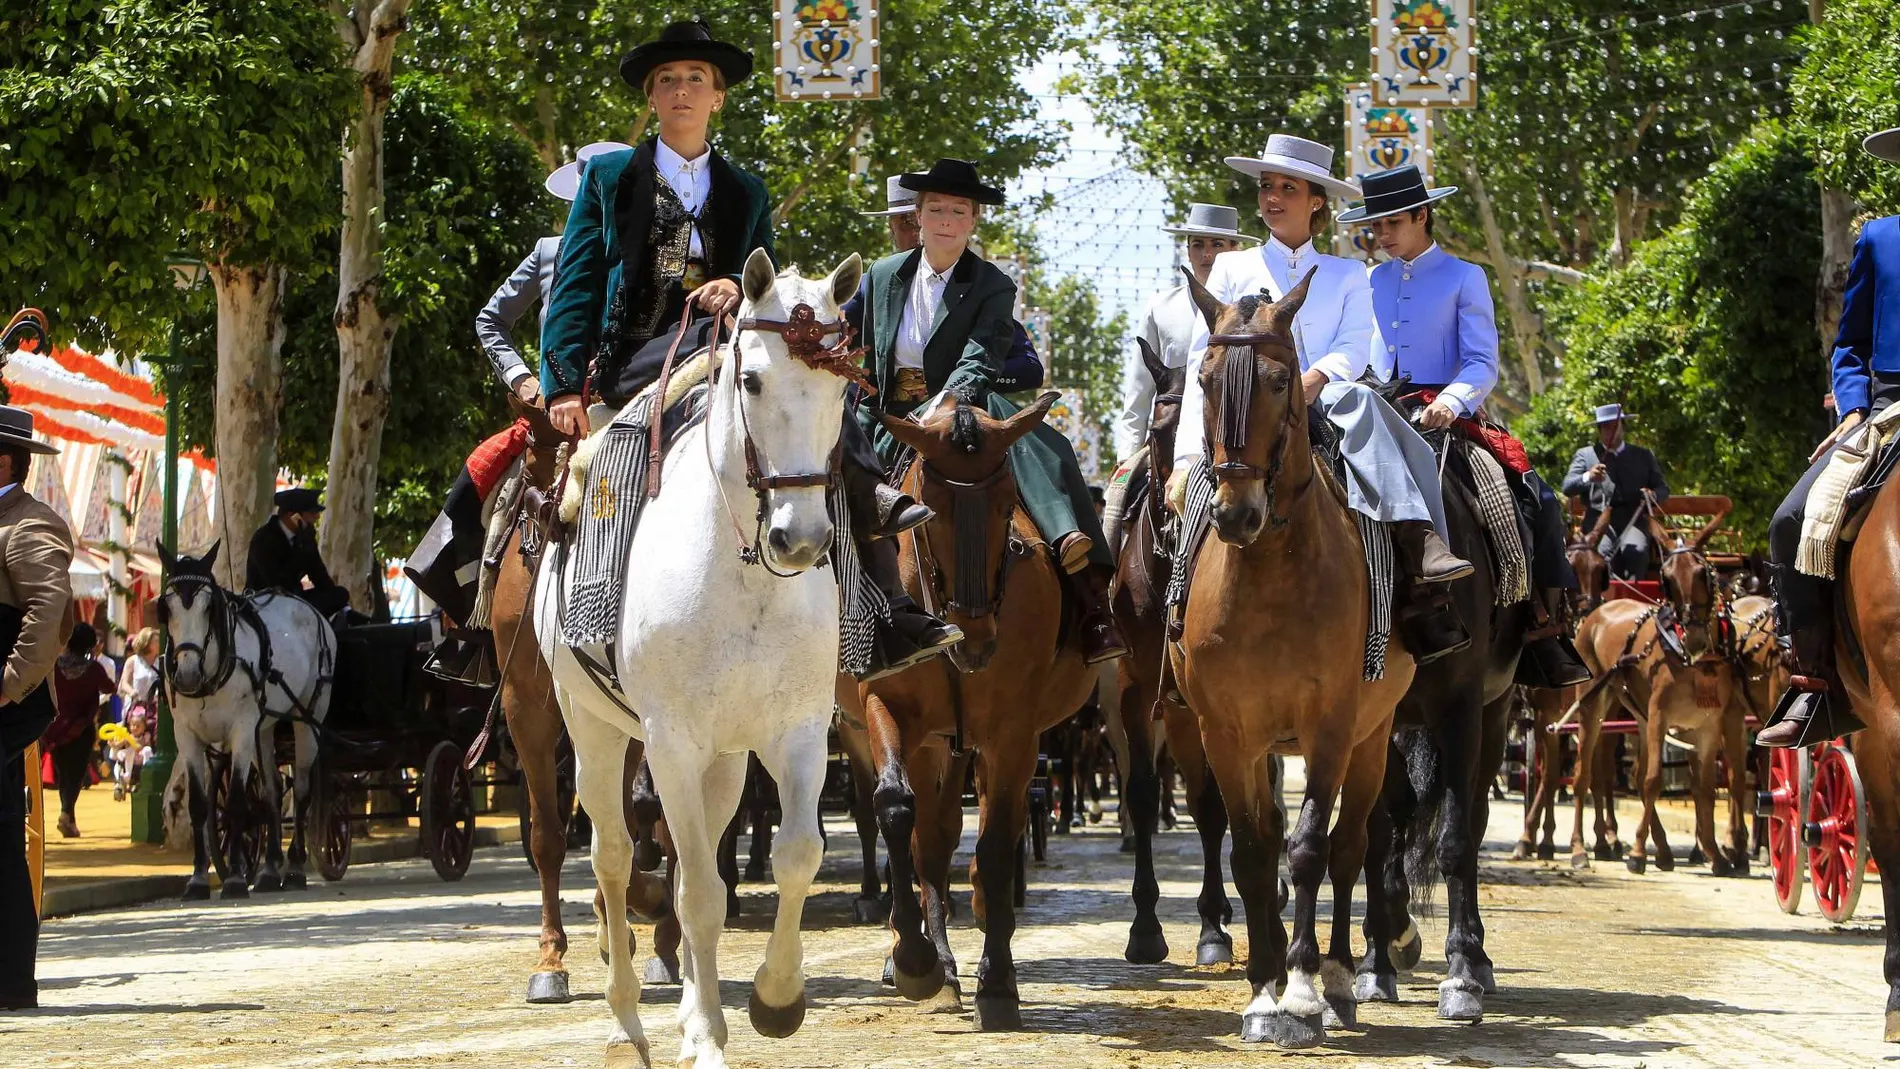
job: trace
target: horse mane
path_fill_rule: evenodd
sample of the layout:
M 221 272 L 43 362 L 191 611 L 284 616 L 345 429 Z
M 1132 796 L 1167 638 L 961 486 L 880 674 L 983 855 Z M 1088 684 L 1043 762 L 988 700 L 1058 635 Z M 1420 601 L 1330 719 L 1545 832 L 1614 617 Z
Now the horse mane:
M 980 452 L 982 441 L 982 431 L 973 408 L 960 400 L 953 414 L 951 441 L 961 447 L 964 452 L 972 454 Z

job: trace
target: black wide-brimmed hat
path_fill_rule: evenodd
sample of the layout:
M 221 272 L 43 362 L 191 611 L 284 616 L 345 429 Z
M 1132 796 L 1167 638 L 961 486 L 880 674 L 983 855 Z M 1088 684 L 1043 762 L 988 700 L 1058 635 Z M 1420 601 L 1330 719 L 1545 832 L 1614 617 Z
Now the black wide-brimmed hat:
M 706 19 L 697 15 L 688 20 L 676 21 L 668 25 L 655 40 L 640 45 L 622 59 L 619 68 L 623 79 L 634 88 L 644 90 L 647 77 L 654 69 L 667 63 L 697 61 L 708 63 L 720 71 L 728 87 L 748 77 L 753 69 L 753 57 L 739 46 L 715 40 Z
M 0 405 L 0 445 L 42 455 L 55 455 L 59 453 L 58 449 L 33 437 L 33 416 L 28 410 L 12 406 Z
M 1900 128 L 1893 128 L 1874 134 L 1866 138 L 1863 143 L 1864 149 L 1871 154 L 1886 161 L 1900 163 Z
M 1359 180 L 1365 197 L 1363 203 L 1339 215 L 1336 221 L 1343 224 L 1363 222 L 1417 209 L 1457 193 L 1457 186 L 1427 189 L 1417 165 L 1407 166 L 1365 175 Z
M 931 192 L 966 198 L 983 205 L 1002 205 L 1006 199 L 1001 189 L 983 184 L 974 164 L 963 160 L 944 158 L 937 161 L 928 172 L 902 174 L 898 181 L 902 187 L 918 193 Z
M 293 487 L 276 492 L 273 499 L 278 512 L 295 512 L 299 513 L 324 511 L 324 507 L 321 503 L 317 491 L 307 487 Z

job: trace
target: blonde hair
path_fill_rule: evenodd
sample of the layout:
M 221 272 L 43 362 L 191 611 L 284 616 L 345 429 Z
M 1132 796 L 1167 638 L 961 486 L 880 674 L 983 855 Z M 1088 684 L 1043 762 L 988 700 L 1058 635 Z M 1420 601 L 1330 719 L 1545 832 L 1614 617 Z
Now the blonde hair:
M 158 628 L 148 626 L 141 629 L 136 633 L 132 647 L 132 652 L 143 656 L 143 651 L 152 643 L 160 639 Z

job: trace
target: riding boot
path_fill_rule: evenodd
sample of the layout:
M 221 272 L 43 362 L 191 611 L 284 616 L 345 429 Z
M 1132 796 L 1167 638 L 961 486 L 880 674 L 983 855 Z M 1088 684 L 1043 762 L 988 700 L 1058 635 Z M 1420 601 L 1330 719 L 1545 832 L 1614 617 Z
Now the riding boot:
M 896 544 L 887 538 L 862 543 L 866 572 L 891 603 L 888 625 L 880 626 L 871 653 L 871 664 L 856 678 L 865 682 L 896 673 L 932 657 L 961 641 L 964 636 L 960 629 L 937 618 L 916 605 L 902 587 Z
M 1064 572 L 1069 589 L 1076 599 L 1080 611 L 1078 624 L 1085 661 L 1093 664 L 1125 656 L 1128 651 L 1126 642 L 1112 614 L 1108 571 L 1105 567 L 1091 565 L 1074 572 Z
M 1416 663 L 1422 666 L 1468 648 L 1472 640 L 1451 600 L 1449 591 L 1443 583 L 1424 585 L 1414 585 L 1402 596 L 1397 615 L 1397 626 Z
M 1401 569 L 1416 585 L 1447 582 L 1469 576 L 1475 571 L 1471 563 L 1455 555 L 1429 521 L 1403 521 L 1392 524 L 1393 539 Z
M 1582 660 L 1569 636 L 1564 611 L 1566 591 L 1555 588 L 1539 588 L 1532 596 L 1533 627 L 1525 634 L 1515 679 L 1516 683 L 1533 688 L 1556 689 L 1588 682 L 1593 676 Z
M 846 452 L 846 462 L 841 465 L 846 501 L 852 515 L 853 525 L 871 539 L 889 538 L 927 522 L 934 514 L 930 509 L 896 488 L 882 481 L 881 473 L 855 461 L 855 454 Z

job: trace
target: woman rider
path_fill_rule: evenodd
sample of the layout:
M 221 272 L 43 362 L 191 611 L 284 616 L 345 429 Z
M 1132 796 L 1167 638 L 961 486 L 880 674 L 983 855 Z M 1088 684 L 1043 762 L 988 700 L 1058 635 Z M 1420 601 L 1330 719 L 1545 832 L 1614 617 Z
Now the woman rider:
M 1301 381 L 1307 403 L 1317 405 L 1341 432 L 1350 506 L 1370 518 L 1391 524 L 1400 567 L 1417 584 L 1442 584 L 1470 574 L 1473 566 L 1452 553 L 1445 542 L 1441 491 L 1434 452 L 1397 412 L 1357 380 L 1369 367 L 1375 335 L 1372 292 L 1362 263 L 1316 252 L 1313 239 L 1331 220 L 1330 196 L 1358 197 L 1357 187 L 1331 174 L 1332 148 L 1289 135 L 1274 135 L 1260 157 L 1228 157 L 1226 164 L 1258 180 L 1258 209 L 1272 236 L 1264 246 L 1220 254 L 1215 261 L 1206 286 L 1218 300 L 1231 305 L 1247 295 L 1265 294 L 1277 301 L 1312 272 L 1308 293 L 1295 321 L 1295 342 L 1303 370 Z M 1464 648 L 1471 641 L 1454 613 L 1430 597 L 1413 599 L 1402 615 L 1408 647 L 1421 664 Z M 1210 336 L 1202 323 L 1190 353 L 1171 492 L 1177 506 L 1192 464 L 1206 448 L 1200 430 L 1204 400 L 1198 377 Z
M 584 434 L 656 379 L 684 312 L 691 306 L 699 315 L 682 352 L 701 345 L 715 318 L 735 311 L 740 303 L 739 273 L 754 248 L 772 251 L 769 196 L 762 180 L 728 163 L 708 142 L 709 121 L 724 107 L 728 87 L 751 74 L 753 57 L 735 45 L 715 40 L 702 17 L 673 24 L 621 60 L 622 78 L 645 94 L 658 125 L 658 136 L 631 150 L 607 153 L 588 162 L 565 229 L 543 337 L 542 390 L 553 425 L 563 434 Z M 929 511 L 893 493 L 875 497 L 874 455 L 854 423 L 845 429 L 846 484 L 857 531 L 887 537 L 929 519 Z M 961 635 L 903 599 L 898 577 L 867 569 L 891 597 L 894 634 L 881 635 L 870 675 L 905 666 L 960 641 Z M 582 392 L 605 405 L 586 412 Z
M 995 389 L 1014 338 L 1015 283 L 968 247 L 985 205 L 1003 204 L 1003 191 L 983 184 L 973 163 L 943 158 L 929 172 L 904 174 L 899 183 L 916 194 L 922 246 L 882 259 L 872 266 L 847 312 L 870 348 L 869 368 L 885 412 L 906 416 L 944 391 L 1001 419 L 1019 410 Z M 1092 663 L 1121 656 L 1126 648 L 1108 610 L 1107 584 L 1114 568 L 1087 485 L 1068 441 L 1052 428 L 1041 426 L 1010 449 L 1010 463 L 1026 512 L 1055 549 L 1080 606 L 1084 656 Z M 878 423 L 872 409 L 864 405 L 857 412 L 887 468 L 897 458 L 898 444 Z

